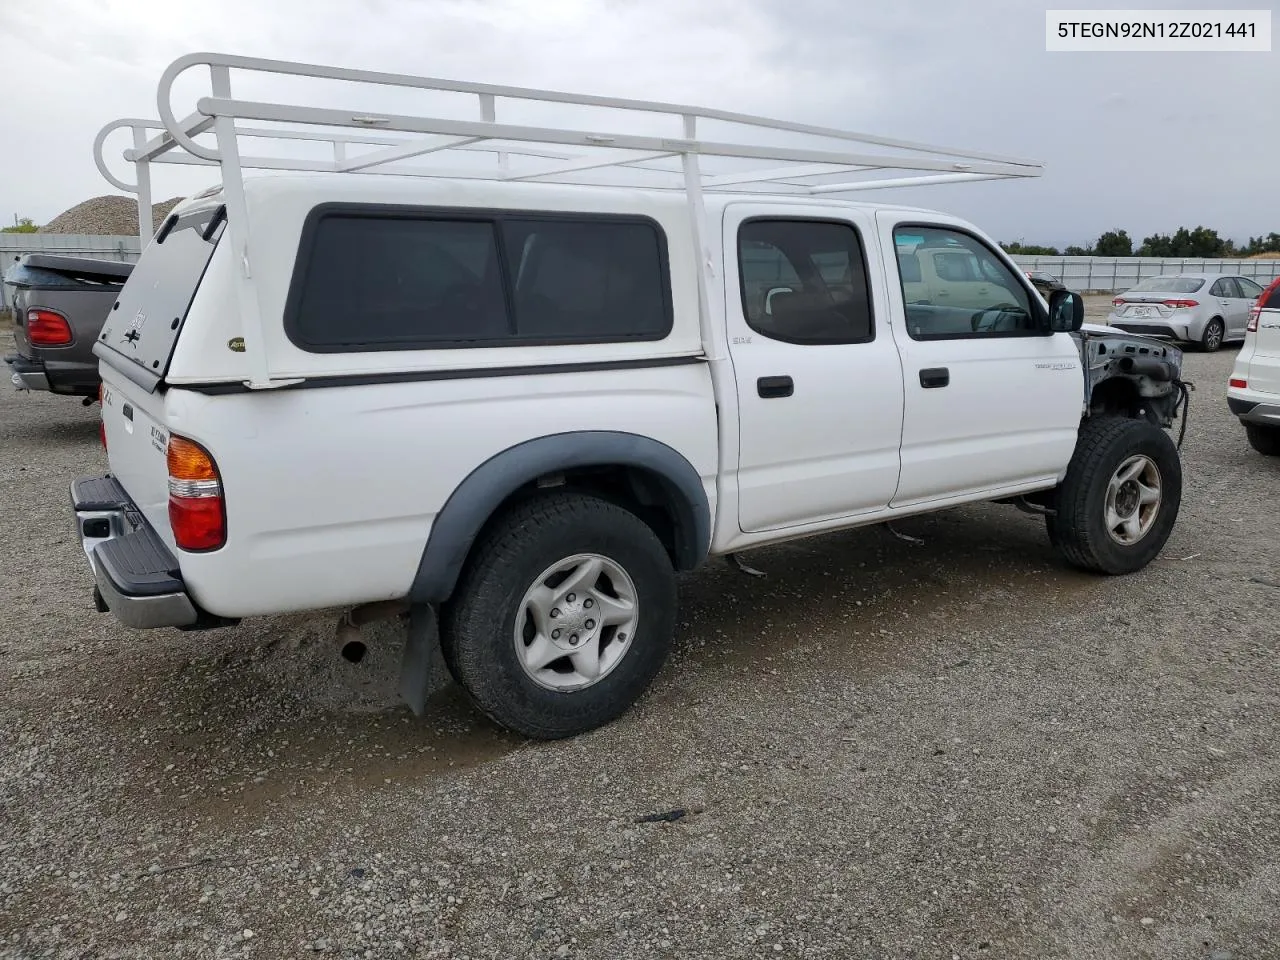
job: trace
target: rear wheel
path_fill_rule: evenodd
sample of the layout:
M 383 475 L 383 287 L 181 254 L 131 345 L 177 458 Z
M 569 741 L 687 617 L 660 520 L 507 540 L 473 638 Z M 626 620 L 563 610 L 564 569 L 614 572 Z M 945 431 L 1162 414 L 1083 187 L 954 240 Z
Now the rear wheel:
M 1205 352 L 1215 352 L 1221 347 L 1224 339 L 1225 331 L 1223 321 L 1214 317 L 1206 326 L 1201 338 L 1200 345 Z
M 1280 456 L 1280 427 L 1274 427 L 1252 424 L 1245 424 L 1246 435 L 1250 444 L 1255 451 L 1270 456 Z
M 1090 419 L 1084 423 L 1068 470 L 1054 497 L 1054 513 L 1046 518 L 1051 542 L 1074 565 L 1100 574 L 1122 574 L 1140 570 L 1159 554 L 1170 535 L 1179 510 L 1182 490 L 1182 471 L 1177 449 L 1165 431 L 1146 421 L 1113 416 Z
M 673 638 L 677 600 L 675 576 L 668 554 L 651 528 L 628 510 L 590 495 L 561 493 L 542 496 L 517 507 L 497 521 L 478 546 L 442 619 L 442 641 L 451 671 L 479 709 L 500 725 L 533 738 L 556 739 L 581 733 L 617 719 L 644 692 L 664 664 Z

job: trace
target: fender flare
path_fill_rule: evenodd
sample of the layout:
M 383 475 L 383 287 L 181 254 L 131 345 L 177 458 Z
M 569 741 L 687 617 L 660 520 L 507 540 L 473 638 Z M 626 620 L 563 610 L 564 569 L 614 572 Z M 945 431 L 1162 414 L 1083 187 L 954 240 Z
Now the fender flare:
M 435 517 L 408 596 L 413 604 L 444 602 L 452 594 L 463 566 L 480 531 L 502 503 L 519 488 L 545 475 L 581 467 L 615 466 L 639 468 L 655 476 L 662 484 L 665 500 L 676 516 L 675 557 L 677 569 L 691 570 L 708 556 L 711 532 L 710 505 L 698 473 L 685 457 L 668 445 L 641 435 L 608 431 L 581 431 L 540 437 L 510 447 L 481 464 L 460 483 Z

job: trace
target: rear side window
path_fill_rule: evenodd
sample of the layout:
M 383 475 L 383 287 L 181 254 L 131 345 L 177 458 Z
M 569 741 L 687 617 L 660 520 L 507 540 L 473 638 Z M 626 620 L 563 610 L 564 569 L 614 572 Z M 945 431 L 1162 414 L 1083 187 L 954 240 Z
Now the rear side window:
M 1262 292 L 1263 288 L 1251 279 L 1238 276 L 1234 278 L 1240 290 L 1240 295 L 1244 298 L 1253 299 L 1259 296 Z
M 850 223 L 806 220 L 756 219 L 741 225 L 738 238 L 741 292 L 746 322 L 753 330 L 772 339 L 801 344 L 842 344 L 870 342 L 875 336 L 863 246 L 857 231 Z
M 305 230 L 286 311 L 286 331 L 296 345 L 313 352 L 333 352 L 663 339 L 671 329 L 671 306 L 664 236 L 652 221 L 622 217 L 551 217 L 497 213 L 460 217 L 429 212 L 325 207 L 312 214 Z

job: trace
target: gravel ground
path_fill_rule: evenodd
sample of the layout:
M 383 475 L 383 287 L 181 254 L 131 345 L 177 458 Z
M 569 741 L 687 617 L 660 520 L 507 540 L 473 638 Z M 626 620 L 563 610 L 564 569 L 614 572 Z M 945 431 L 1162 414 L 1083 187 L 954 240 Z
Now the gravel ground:
M 1224 386 L 1234 351 L 1188 357 L 1193 394 L 1182 518 L 1164 555 L 1138 576 L 1104 580 L 1063 568 L 1036 518 L 987 504 L 903 522 L 915 545 L 875 527 L 757 552 L 750 560 L 769 576 L 755 581 L 716 563 L 684 579 L 678 652 L 651 694 L 619 723 L 567 743 L 522 743 L 478 719 L 448 685 L 416 719 L 392 697 L 397 651 L 376 636 L 359 666 L 337 657 L 331 616 L 276 618 L 209 633 L 130 633 L 92 610 L 86 568 L 67 519 L 68 478 L 106 468 L 95 434 L 95 411 L 65 399 L 0 391 L 0 684 L 0 956 L 18 958 L 358 957 L 545 958 L 576 957 L 1256 958 L 1280 956 L 1280 665 L 1276 663 L 1280 525 L 1273 498 L 1280 465 L 1253 453 L 1225 407 Z M 671 821 L 636 822 L 672 810 Z

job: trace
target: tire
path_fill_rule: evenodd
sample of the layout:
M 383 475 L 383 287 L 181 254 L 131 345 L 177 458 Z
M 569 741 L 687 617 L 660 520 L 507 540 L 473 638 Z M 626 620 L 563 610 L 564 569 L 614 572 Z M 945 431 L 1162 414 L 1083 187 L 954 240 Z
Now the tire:
M 560 739 L 598 728 L 622 715 L 648 688 L 669 655 L 676 623 L 677 587 L 671 559 L 652 529 L 629 510 L 590 495 L 552 492 L 519 505 L 497 519 L 479 541 L 452 597 L 442 610 L 441 639 L 447 664 L 476 707 L 500 726 L 535 739 Z M 555 579 L 569 569 L 582 587 Z M 563 652 L 544 666 L 526 666 L 525 660 L 536 661 Z M 549 585 L 539 600 L 534 589 L 545 581 Z M 604 577 L 590 578 L 597 560 Z M 535 646 L 545 654 L 534 656 Z
M 1204 352 L 1216 352 L 1223 344 L 1225 337 L 1225 326 L 1222 320 L 1218 318 L 1214 318 L 1209 321 L 1202 334 L 1199 345 Z
M 1255 451 L 1268 456 L 1280 456 L 1280 427 L 1274 427 L 1252 424 L 1244 424 L 1248 441 Z
M 1056 512 L 1046 517 L 1051 542 L 1070 564 L 1089 571 L 1110 575 L 1126 574 L 1142 569 L 1161 552 L 1171 533 L 1181 504 L 1182 472 L 1178 451 L 1168 433 L 1146 421 L 1108 415 L 1084 421 L 1065 478 L 1055 492 L 1053 506 Z M 1153 511 L 1143 499 L 1154 488 L 1160 494 Z M 1116 507 L 1111 519 L 1121 518 L 1119 525 L 1108 523 L 1108 505 Z M 1117 482 L 1136 468 L 1138 472 L 1130 482 Z M 1117 481 L 1113 505 L 1109 493 L 1113 480 Z

